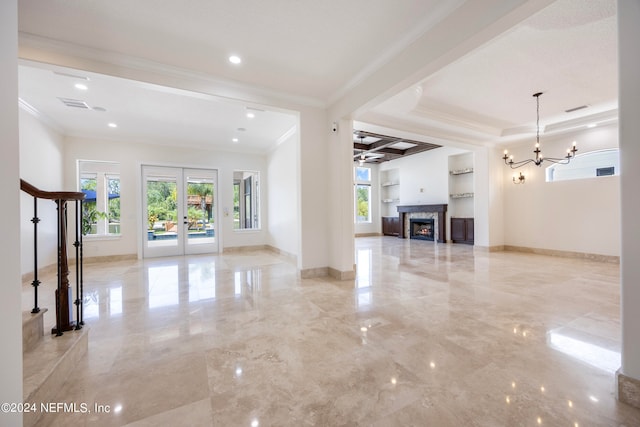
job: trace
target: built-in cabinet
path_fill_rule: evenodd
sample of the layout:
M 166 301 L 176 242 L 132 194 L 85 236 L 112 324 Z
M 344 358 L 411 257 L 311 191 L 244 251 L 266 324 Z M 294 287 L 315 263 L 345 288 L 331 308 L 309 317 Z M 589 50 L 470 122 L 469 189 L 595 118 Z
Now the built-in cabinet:
M 400 225 L 399 216 L 397 215 L 392 217 L 382 217 L 382 234 L 390 236 L 400 236 Z
M 460 243 L 473 244 L 474 240 L 473 224 L 474 210 L 474 162 L 473 153 L 466 153 L 449 156 L 449 213 L 451 220 L 450 238 L 453 243 Z
M 388 169 L 380 172 L 380 192 L 382 223 L 382 235 L 398 236 L 400 232 L 399 218 L 397 209 L 400 199 L 400 176 L 399 169 Z
M 474 218 L 457 218 L 451 218 L 451 239 L 452 243 L 474 244 Z

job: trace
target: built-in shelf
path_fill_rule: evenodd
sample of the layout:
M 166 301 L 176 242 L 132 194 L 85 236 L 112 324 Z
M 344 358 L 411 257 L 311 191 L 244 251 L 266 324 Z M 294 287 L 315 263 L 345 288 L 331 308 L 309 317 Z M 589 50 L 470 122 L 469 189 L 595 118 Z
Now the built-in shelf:
M 394 217 L 398 215 L 397 209 L 396 208 L 400 201 L 400 176 L 399 169 L 389 169 L 380 171 L 379 180 L 380 184 L 380 200 L 381 208 L 380 213 L 382 217 Z
M 469 198 L 474 197 L 474 193 L 457 193 L 455 194 L 450 194 L 450 196 L 452 199 Z
M 460 175 L 464 174 L 473 173 L 475 169 L 471 168 L 464 168 L 466 169 L 451 170 L 449 173 L 452 175 Z

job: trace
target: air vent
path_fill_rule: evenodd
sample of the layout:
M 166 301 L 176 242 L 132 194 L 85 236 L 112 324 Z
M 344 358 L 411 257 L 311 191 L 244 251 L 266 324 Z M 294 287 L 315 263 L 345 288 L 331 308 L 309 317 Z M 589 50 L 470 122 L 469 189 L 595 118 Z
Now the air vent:
M 588 108 L 588 105 L 583 105 L 581 106 L 575 107 L 564 111 L 567 113 L 569 113 L 583 109 Z
M 69 107 L 79 108 L 84 109 L 90 109 L 89 105 L 84 101 L 80 100 L 65 98 L 58 98 L 62 103 Z
M 54 71 L 54 74 L 75 79 L 79 79 L 89 81 L 90 79 L 89 77 L 71 74 L 62 72 Z

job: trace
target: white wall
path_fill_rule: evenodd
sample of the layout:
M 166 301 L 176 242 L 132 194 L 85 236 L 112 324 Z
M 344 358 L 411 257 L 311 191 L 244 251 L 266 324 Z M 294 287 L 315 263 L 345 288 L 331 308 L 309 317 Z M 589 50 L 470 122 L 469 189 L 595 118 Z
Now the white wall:
M 620 255 L 620 203 L 619 192 L 620 180 L 618 176 L 545 183 L 545 168 L 550 164 L 546 162 L 540 167 L 529 165 L 513 170 L 503 165 L 504 193 L 504 241 L 506 245 L 616 256 Z M 618 147 L 617 125 L 609 125 L 558 136 L 541 138 L 541 146 L 544 156 L 561 158 L 574 139 L 578 142 L 578 154 L 606 148 Z M 533 143 L 508 147 L 515 161 L 533 157 Z M 526 178 L 524 185 L 514 185 L 511 178 L 522 171 Z
M 298 256 L 299 222 L 297 206 L 299 202 L 298 193 L 298 177 L 297 173 L 298 157 L 298 136 L 297 132 L 280 143 L 269 155 L 267 161 L 267 180 L 266 195 L 268 207 L 268 222 L 263 223 L 267 224 L 268 234 L 268 244 L 289 254 Z
M 464 153 L 461 149 L 450 147 L 441 147 L 404 158 L 393 160 L 380 164 L 380 171 L 398 168 L 400 173 L 400 205 L 437 204 L 448 204 L 449 198 L 449 180 L 448 159 L 450 155 Z
M 0 220 L 3 225 L 3 243 L 0 247 L 0 267 L 3 279 L 0 288 L 0 340 L 2 347 L 0 354 L 0 376 L 2 383 L 0 387 L 0 402 L 23 402 L 23 385 L 21 307 L 21 299 L 20 254 L 17 247 L 20 241 L 19 226 L 20 221 L 19 158 L 19 125 L 17 100 L 18 96 L 17 53 L 17 0 L 3 0 L 0 4 L 0 82 L 0 137 L 2 148 L 0 159 L 0 190 L 3 200 L 3 206 L 0 210 Z M 0 426 L 22 426 L 22 414 L 0 412 Z
M 218 211 L 216 217 L 221 224 L 220 235 L 220 249 L 240 246 L 267 245 L 267 233 L 265 225 L 269 223 L 269 216 L 266 206 L 266 198 L 262 193 L 260 206 L 262 229 L 255 231 L 233 231 L 233 216 L 224 217 L 221 210 L 226 207 L 229 212 L 233 212 L 233 170 L 247 170 L 260 172 L 263 189 L 268 187 L 266 157 L 251 154 L 201 150 L 176 146 L 170 147 L 110 141 L 93 140 L 82 138 L 68 138 L 65 142 L 65 188 L 77 191 L 77 183 L 76 160 L 93 160 L 114 161 L 120 163 L 121 193 L 121 237 L 104 240 L 84 239 L 84 257 L 138 254 L 142 221 L 141 206 L 141 164 L 218 169 Z
M 20 133 L 20 170 L 21 178 L 44 191 L 63 191 L 63 139 L 60 134 L 26 111 L 20 109 L 19 117 Z M 39 200 L 38 205 L 38 217 L 40 221 L 38 225 L 38 262 L 39 268 L 57 263 L 57 211 L 55 202 L 50 200 Z M 32 220 L 34 212 L 33 197 L 21 191 L 20 209 L 21 213 L 20 231 L 21 235 L 21 270 L 22 274 L 33 271 L 33 225 Z M 74 212 L 71 206 L 69 212 Z

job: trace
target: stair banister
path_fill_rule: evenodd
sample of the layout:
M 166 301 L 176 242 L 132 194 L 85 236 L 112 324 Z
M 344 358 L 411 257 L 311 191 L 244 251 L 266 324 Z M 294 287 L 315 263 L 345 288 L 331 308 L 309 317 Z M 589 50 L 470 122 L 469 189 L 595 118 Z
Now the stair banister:
M 64 331 L 75 329 L 81 329 L 83 322 L 82 302 L 83 298 L 82 273 L 82 249 L 81 222 L 82 202 L 85 198 L 85 194 L 81 192 L 68 192 L 64 191 L 56 192 L 44 191 L 21 179 L 20 184 L 21 190 L 34 197 L 34 216 L 31 220 L 34 224 L 34 280 L 32 284 L 34 288 L 34 308 L 31 313 L 36 313 L 40 311 L 38 304 L 38 287 L 40 283 L 38 276 L 37 225 L 40 220 L 37 215 L 37 199 L 45 199 L 54 201 L 57 206 L 58 251 L 57 262 L 56 316 L 56 327 L 51 331 L 58 336 L 62 335 Z M 76 249 L 76 298 L 73 302 L 72 293 L 68 279 L 69 271 L 67 253 L 67 201 L 75 201 L 76 227 L 74 245 Z M 72 304 L 76 304 L 76 322 L 72 320 L 73 315 Z

